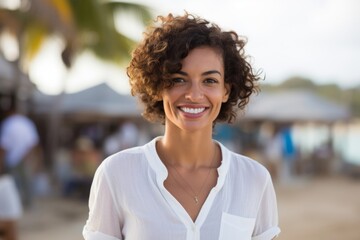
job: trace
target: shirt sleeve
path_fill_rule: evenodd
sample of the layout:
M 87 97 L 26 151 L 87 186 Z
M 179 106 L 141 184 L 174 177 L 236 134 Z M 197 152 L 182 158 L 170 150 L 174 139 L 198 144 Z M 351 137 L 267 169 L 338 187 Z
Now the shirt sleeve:
M 270 175 L 271 174 L 267 174 L 267 182 L 264 189 L 257 216 L 253 235 L 252 240 L 270 240 L 276 237 L 280 233 L 280 229 L 278 226 L 278 213 L 276 197 L 275 192 Z
M 106 174 L 106 170 L 104 162 L 103 162 L 96 171 L 91 188 L 89 200 L 89 215 L 85 225 L 83 229 L 83 236 L 85 240 L 122 240 L 121 231 L 121 222 L 120 213 L 118 209 L 114 200 L 114 195 L 111 188 L 110 183 Z

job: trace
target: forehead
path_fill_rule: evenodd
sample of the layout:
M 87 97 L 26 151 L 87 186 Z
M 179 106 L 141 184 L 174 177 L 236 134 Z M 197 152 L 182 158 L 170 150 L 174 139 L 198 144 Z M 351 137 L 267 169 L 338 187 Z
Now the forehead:
M 187 56 L 182 61 L 182 68 L 183 70 L 189 68 L 189 69 L 198 68 L 214 68 L 220 70 L 224 69 L 223 68 L 223 58 L 220 50 L 210 47 L 206 46 L 203 46 L 192 49 Z

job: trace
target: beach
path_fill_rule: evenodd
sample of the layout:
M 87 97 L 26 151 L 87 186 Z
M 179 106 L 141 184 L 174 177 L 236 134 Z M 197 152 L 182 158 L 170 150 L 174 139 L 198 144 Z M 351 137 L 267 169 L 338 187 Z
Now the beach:
M 300 180 L 292 184 L 277 187 L 280 224 L 282 231 L 278 239 L 283 240 L 289 239 L 294 240 L 308 239 L 315 240 L 360 240 L 360 179 L 355 179 L 347 177 L 327 177 L 325 178 L 308 179 Z
M 275 187 L 277 193 L 281 234 L 277 239 L 282 240 L 354 240 L 360 240 L 360 179 L 346 176 L 325 176 L 327 177 L 306 178 L 296 179 L 285 184 L 274 183 Z M 32 209 L 26 211 L 22 219 L 19 224 L 20 236 L 20 240 L 82 240 L 81 231 L 86 220 L 88 211 L 87 202 L 83 200 L 65 199 L 54 197 L 48 198 L 38 199 Z

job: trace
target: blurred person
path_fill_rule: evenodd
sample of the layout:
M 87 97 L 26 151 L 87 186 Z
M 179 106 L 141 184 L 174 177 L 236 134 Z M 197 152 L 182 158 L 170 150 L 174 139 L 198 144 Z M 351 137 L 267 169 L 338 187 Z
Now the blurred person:
M 11 97 L 4 100 L 2 106 L 6 109 L 1 109 L 0 136 L 0 239 L 9 240 L 17 240 L 17 224 L 22 215 L 23 212 L 21 200 L 18 190 L 16 186 L 14 178 L 9 172 L 8 161 L 7 163 L 9 153 L 7 145 L 3 143 L 3 139 L 5 136 L 4 129 L 6 132 L 6 127 L 3 127 L 6 118 L 8 120 L 15 105 L 14 101 L 15 97 Z
M 17 112 L 16 109 L 16 101 L 14 96 L 13 96 L 7 109 L 5 112 L 5 117 L 0 126 L 0 148 L 3 153 L 4 165 L 5 171 L 13 176 L 21 197 L 24 207 L 29 207 L 32 202 L 32 190 L 31 165 L 38 164 L 38 161 L 37 157 L 40 151 L 39 138 L 36 127 L 32 120 L 26 116 Z
M 312 154 L 313 164 L 314 164 L 313 169 L 313 173 L 322 175 L 324 174 L 328 174 L 333 170 L 334 158 L 335 153 L 334 153 L 331 140 L 328 140 L 316 148 L 314 150 Z
M 248 102 L 250 95 L 258 90 L 257 81 L 260 77 L 254 73 L 244 52 L 245 41 L 234 32 L 226 32 L 204 19 L 186 13 L 183 17 L 170 15 L 157 18 L 156 24 L 150 27 L 143 41 L 135 50 L 127 72 L 129 77 L 133 95 L 138 96 L 145 106 L 143 115 L 147 120 L 160 122 L 165 125 L 164 135 L 156 137 L 145 145 L 124 150 L 107 158 L 98 168 L 93 181 L 89 201 L 89 216 L 82 233 L 85 239 L 109 240 L 124 239 L 178 240 L 191 239 L 213 240 L 218 239 L 248 239 L 269 240 L 275 238 L 279 233 L 276 197 L 270 175 L 264 166 L 245 156 L 232 152 L 219 142 L 213 139 L 213 126 L 219 121 L 232 122 L 235 118 L 237 108 L 244 109 Z
M 70 173 L 69 180 L 65 181 L 64 194 L 67 197 L 74 195 L 78 196 L 82 199 L 88 198 L 91 184 L 95 172 L 100 163 L 101 155 L 99 151 L 95 148 L 94 143 L 90 138 L 86 137 L 80 137 L 76 140 L 74 148 L 71 154 Z
M 113 154 L 121 150 L 136 146 L 138 142 L 140 137 L 140 133 L 136 125 L 133 123 L 129 121 L 125 121 L 118 129 L 118 130 L 113 133 L 105 139 L 104 145 L 103 149 L 104 149 L 105 156 L 108 156 Z
M 282 159 L 281 172 L 280 177 L 282 182 L 287 183 L 294 178 L 297 153 L 295 145 L 293 139 L 291 131 L 291 126 L 288 124 L 283 124 L 280 128 L 279 133 L 278 133 L 281 140 L 282 152 Z
M 120 151 L 121 147 L 120 138 L 121 129 L 120 127 L 114 128 L 116 129 L 111 128 L 109 135 L 105 138 L 103 146 L 103 150 L 105 157 L 109 156 L 119 151 Z
M 125 149 L 136 146 L 136 145 L 138 142 L 139 136 L 139 132 L 138 128 L 135 124 L 130 121 L 125 121 L 121 128 L 121 141 L 122 149 Z
M 265 165 L 269 171 L 273 179 L 274 180 L 278 180 L 281 167 L 283 149 L 283 145 L 281 137 L 279 133 L 279 127 L 275 124 L 263 124 L 260 133 L 260 138 L 259 140 L 262 146 L 262 150 L 264 162 Z

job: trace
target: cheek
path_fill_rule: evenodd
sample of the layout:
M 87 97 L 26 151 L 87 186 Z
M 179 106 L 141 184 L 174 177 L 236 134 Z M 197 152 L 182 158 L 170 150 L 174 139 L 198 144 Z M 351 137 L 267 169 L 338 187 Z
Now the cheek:
M 219 102 L 226 102 L 228 98 L 228 96 L 225 91 L 219 91 L 216 93 L 216 97 L 215 94 L 214 93 L 214 98 L 215 96 L 217 100 L 218 99 Z
M 168 100 L 173 100 L 177 98 L 181 95 L 181 90 L 178 88 L 169 88 L 171 89 L 167 89 L 162 95 L 162 97 L 167 99 Z
M 162 101 L 162 103 L 165 115 L 166 114 L 171 114 L 169 113 L 173 112 L 172 108 L 174 101 L 170 96 L 166 95 L 167 96 L 163 96 Z

